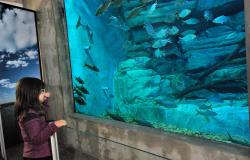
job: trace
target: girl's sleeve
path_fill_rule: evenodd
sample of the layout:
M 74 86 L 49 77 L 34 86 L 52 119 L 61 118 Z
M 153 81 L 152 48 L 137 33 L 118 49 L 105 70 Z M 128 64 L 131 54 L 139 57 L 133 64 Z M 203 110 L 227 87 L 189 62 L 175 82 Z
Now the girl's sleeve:
M 24 126 L 27 133 L 31 142 L 31 143 L 36 144 L 41 144 L 47 141 L 50 137 L 52 135 L 57 131 L 57 127 L 54 122 L 52 122 L 48 123 L 45 127 L 41 127 L 41 124 L 47 122 L 43 122 L 40 118 L 35 118 L 25 123 Z

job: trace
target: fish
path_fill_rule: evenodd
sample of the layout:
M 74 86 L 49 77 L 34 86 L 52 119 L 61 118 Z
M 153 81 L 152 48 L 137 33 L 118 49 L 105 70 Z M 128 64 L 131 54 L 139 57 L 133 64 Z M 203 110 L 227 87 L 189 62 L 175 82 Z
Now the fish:
M 79 77 L 77 77 L 75 78 L 78 83 L 80 84 L 84 84 L 84 81 Z
M 139 15 L 141 11 L 145 6 L 145 4 L 142 5 L 135 8 L 130 11 L 127 17 L 128 20 L 135 17 Z
M 155 49 L 154 55 L 156 58 L 160 58 L 164 56 L 165 56 L 159 48 L 156 50 Z
M 191 12 L 191 10 L 189 9 L 184 9 L 177 15 L 181 18 L 184 18 L 188 16 Z
M 224 100 L 220 98 L 219 94 L 216 94 L 208 98 L 208 101 L 213 102 L 220 103 L 224 102 Z
M 107 0 L 107 1 L 101 4 L 96 11 L 95 15 L 98 16 L 99 16 L 105 12 L 105 10 L 106 12 L 112 3 L 112 0 Z
M 156 34 L 156 33 L 152 25 L 153 24 L 148 23 L 144 23 L 143 29 L 144 27 L 148 35 L 153 36 Z
M 113 26 L 122 30 L 127 31 L 130 29 L 125 23 L 121 22 L 122 21 L 117 18 L 118 17 L 112 16 L 110 16 L 109 19 L 109 23 L 108 24 Z
M 207 117 L 213 117 L 218 115 L 216 112 L 209 110 L 202 111 L 196 110 L 198 112 L 196 113 Z
M 104 94 L 107 99 L 115 97 L 114 96 L 114 95 L 110 93 L 109 88 L 110 87 L 102 87 L 102 90 Z
M 77 89 L 83 93 L 85 94 L 89 94 L 88 90 L 83 86 L 77 86 L 76 84 L 76 89 Z
M 200 106 L 199 105 L 199 109 L 204 110 L 211 110 L 212 109 L 212 105 L 210 104 L 211 105 L 203 104 Z
M 150 2 L 154 0 L 140 0 L 140 3 L 145 4 Z
M 96 65 L 93 65 L 85 63 L 85 65 L 83 65 L 93 71 L 98 72 L 100 71 L 97 67 Z
M 176 35 L 179 31 L 179 29 L 175 26 L 173 26 L 167 30 L 168 35 Z
M 194 34 L 198 31 L 194 30 L 187 30 L 183 32 L 180 34 L 183 36 L 185 36 L 189 34 Z
M 163 99 L 157 99 L 156 102 L 160 105 L 165 106 L 167 108 L 177 108 L 178 106 L 175 101 Z
M 194 34 L 189 34 L 185 35 L 185 36 L 180 38 L 181 40 L 182 41 L 187 42 L 195 39 L 198 37 Z
M 226 39 L 229 40 L 227 39 L 232 39 L 236 37 L 237 36 L 237 32 L 233 32 L 229 34 L 224 38 Z
M 79 96 L 83 97 L 85 95 L 83 93 L 76 88 L 74 88 L 74 92 Z
M 79 16 L 77 21 L 76 28 L 78 28 L 82 25 L 81 22 L 81 17 Z
M 78 96 L 73 98 L 75 99 L 75 101 L 80 105 L 86 105 L 86 103 L 84 99 Z
M 94 65 L 94 62 L 90 54 L 91 46 L 89 45 L 90 46 L 86 46 L 85 45 L 84 50 L 89 59 L 92 65 L 93 63 Z
M 172 43 L 171 39 L 160 39 L 158 40 L 157 40 L 153 43 L 152 48 L 160 48 L 166 46 L 167 43 Z
M 89 42 L 92 44 L 93 44 L 93 33 L 89 25 L 85 25 L 85 29 L 87 33 Z
M 157 0 L 149 7 L 148 12 L 148 14 L 152 14 L 156 9 L 157 5 Z
M 168 30 L 168 28 L 164 28 L 162 29 L 155 33 L 156 34 L 152 37 L 156 39 L 161 38 L 166 38 Z
M 211 22 L 218 24 L 223 24 L 229 21 L 230 19 L 230 17 L 222 15 L 222 16 L 217 17 Z
M 211 21 L 213 18 L 214 17 L 212 11 L 210 10 L 205 10 L 203 16 L 204 17 L 206 21 Z
M 195 18 L 192 18 L 188 19 L 182 22 L 185 24 L 190 25 L 194 25 L 200 23 L 200 20 L 199 20 Z
M 241 145 L 250 147 L 249 141 L 248 143 L 246 140 L 243 140 L 243 143 L 242 141 L 232 137 L 230 133 L 229 134 L 228 130 L 226 130 L 228 137 L 228 141 L 233 142 L 231 143 L 240 144 Z
M 112 0 L 112 4 L 111 5 L 115 7 L 120 7 L 122 5 L 123 1 L 124 0 Z

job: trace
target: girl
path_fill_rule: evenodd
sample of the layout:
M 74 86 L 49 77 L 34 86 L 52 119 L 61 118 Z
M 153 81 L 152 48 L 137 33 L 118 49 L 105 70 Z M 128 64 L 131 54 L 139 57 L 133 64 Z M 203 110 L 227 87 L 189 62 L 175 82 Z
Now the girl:
M 54 134 L 57 130 L 59 128 L 66 125 L 66 121 L 60 120 L 53 122 L 48 123 L 46 120 L 46 113 L 48 109 L 47 102 L 48 98 L 50 97 L 50 93 L 45 89 L 45 84 L 40 80 L 36 78 L 26 77 L 21 79 L 17 82 L 16 93 L 15 114 L 16 112 L 17 119 L 21 132 L 22 137 L 24 142 L 23 157 L 24 160 L 52 160 L 51 153 L 52 155 L 50 146 L 49 141 L 50 136 Z

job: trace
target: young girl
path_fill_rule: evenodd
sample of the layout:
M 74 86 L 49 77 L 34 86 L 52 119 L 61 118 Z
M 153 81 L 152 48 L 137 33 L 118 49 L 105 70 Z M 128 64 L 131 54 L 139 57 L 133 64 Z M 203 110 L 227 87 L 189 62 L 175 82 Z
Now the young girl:
M 48 123 L 46 120 L 46 113 L 48 109 L 47 102 L 48 98 L 50 97 L 50 93 L 45 89 L 45 84 L 40 80 L 36 78 L 26 77 L 21 79 L 17 83 L 16 92 L 16 96 L 15 111 L 23 140 L 24 141 L 23 158 L 25 160 L 52 160 L 51 154 L 52 156 L 49 140 L 50 136 L 54 134 L 57 130 L 59 128 L 66 125 L 66 121 L 60 120 L 53 122 Z

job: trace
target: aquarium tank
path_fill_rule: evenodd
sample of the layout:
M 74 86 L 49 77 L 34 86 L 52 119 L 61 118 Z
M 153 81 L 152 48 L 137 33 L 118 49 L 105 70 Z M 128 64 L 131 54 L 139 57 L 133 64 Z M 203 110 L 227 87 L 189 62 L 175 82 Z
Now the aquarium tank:
M 80 0 L 65 0 L 65 7 L 72 74 L 72 81 L 74 101 L 74 109 L 76 113 L 150 127 L 168 132 L 177 133 L 230 143 L 234 143 L 249 146 L 250 142 L 247 74 L 245 40 L 244 0 Z

